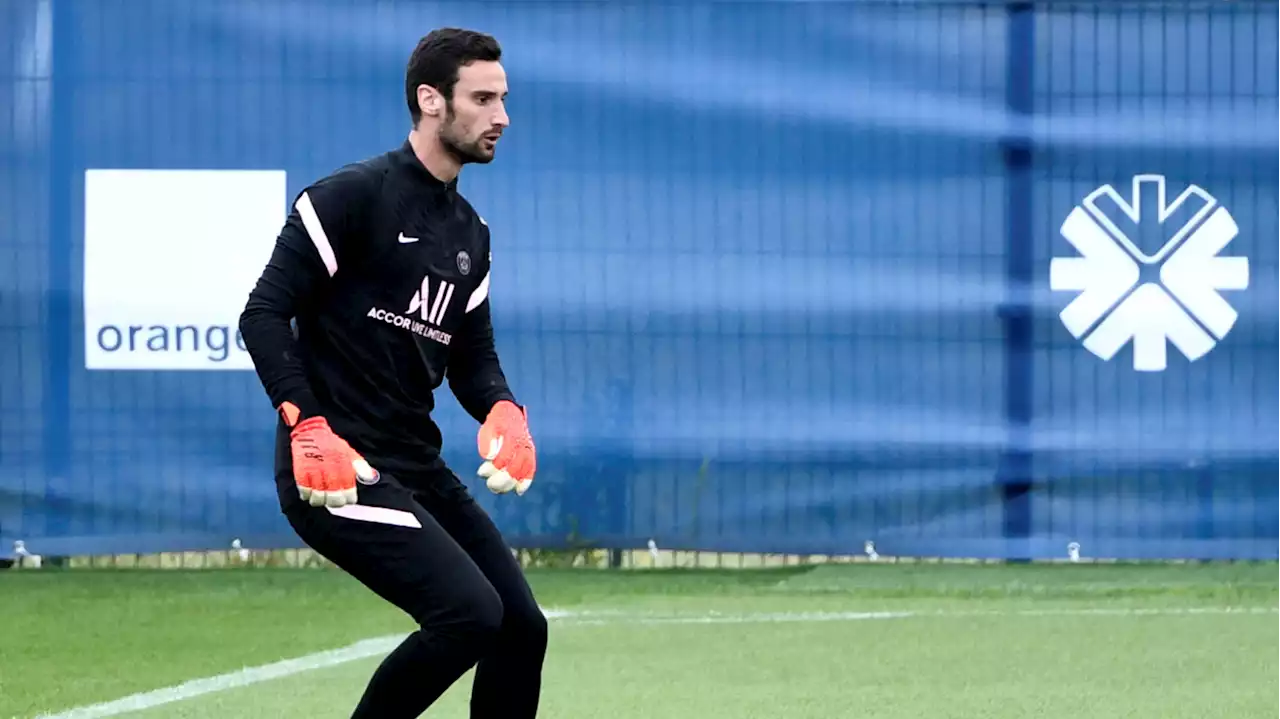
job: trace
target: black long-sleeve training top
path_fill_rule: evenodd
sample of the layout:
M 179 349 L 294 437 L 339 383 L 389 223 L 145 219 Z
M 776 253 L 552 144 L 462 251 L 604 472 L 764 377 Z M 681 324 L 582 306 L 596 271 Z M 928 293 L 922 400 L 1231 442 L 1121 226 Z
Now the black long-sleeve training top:
M 252 291 L 238 325 L 273 409 L 290 401 L 304 416 L 324 416 L 332 428 L 380 470 L 411 476 L 441 468 L 441 432 L 433 419 L 434 393 L 445 378 L 464 410 L 481 423 L 494 403 L 502 399 L 515 401 L 500 366 L 493 341 L 489 302 L 490 236 L 486 223 L 457 190 L 456 181 L 442 182 L 425 169 L 407 141 L 402 148 L 344 167 L 306 187 L 296 198 L 268 263 Z M 277 474 L 287 456 L 288 433 L 281 421 L 277 447 Z

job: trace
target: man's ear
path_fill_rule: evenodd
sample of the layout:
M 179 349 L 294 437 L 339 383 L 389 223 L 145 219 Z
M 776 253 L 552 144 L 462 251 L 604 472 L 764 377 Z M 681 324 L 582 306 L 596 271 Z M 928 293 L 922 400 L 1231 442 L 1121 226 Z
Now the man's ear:
M 430 85 L 423 84 L 418 86 L 417 91 L 417 96 L 419 108 L 423 115 L 432 117 L 436 117 L 440 115 L 444 108 L 444 103 L 440 92 Z

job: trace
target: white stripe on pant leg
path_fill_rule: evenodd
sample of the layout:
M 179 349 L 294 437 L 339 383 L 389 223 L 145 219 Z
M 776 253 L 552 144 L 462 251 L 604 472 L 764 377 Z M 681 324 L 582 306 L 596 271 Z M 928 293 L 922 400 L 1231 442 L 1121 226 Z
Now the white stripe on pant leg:
M 408 511 L 376 506 L 355 504 L 341 507 L 325 507 L 331 514 L 359 521 L 421 529 L 422 525 L 416 516 Z
M 336 256 L 308 194 L 304 191 L 298 200 L 296 206 L 304 226 L 310 239 L 317 250 L 330 276 L 335 275 L 337 267 Z

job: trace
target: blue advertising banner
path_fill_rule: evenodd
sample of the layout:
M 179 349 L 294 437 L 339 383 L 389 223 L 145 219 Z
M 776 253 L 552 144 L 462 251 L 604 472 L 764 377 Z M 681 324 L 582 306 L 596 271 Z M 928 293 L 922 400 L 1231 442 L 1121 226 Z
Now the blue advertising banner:
M 464 169 L 460 188 L 489 223 L 494 240 L 491 296 L 499 354 L 539 445 L 539 474 L 526 496 L 491 496 L 476 477 L 475 425 L 443 387 L 437 397 L 446 457 L 516 546 L 594 545 L 792 553 L 861 553 L 867 541 L 882 555 L 997 557 L 1237 558 L 1277 558 L 1279 461 L 1277 4 L 1270 2 L 475 2 L 6 0 L 0 17 L 0 556 L 18 541 L 42 555 L 273 546 L 299 546 L 278 508 L 272 477 L 273 414 L 235 326 L 295 194 L 336 167 L 399 146 L 409 129 L 402 77 L 410 49 L 431 28 L 454 24 L 493 33 L 503 45 L 512 122 L 493 164 Z

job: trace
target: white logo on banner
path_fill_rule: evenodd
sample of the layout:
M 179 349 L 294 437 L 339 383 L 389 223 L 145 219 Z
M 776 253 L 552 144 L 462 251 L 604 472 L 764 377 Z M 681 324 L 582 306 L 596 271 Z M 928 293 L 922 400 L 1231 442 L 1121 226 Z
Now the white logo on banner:
M 236 327 L 248 295 L 269 259 L 288 210 L 285 171 L 198 170 L 88 170 L 85 175 L 85 263 L 84 267 L 85 363 L 90 370 L 250 370 L 254 367 Z
M 1167 341 L 1193 362 L 1206 354 L 1232 329 L 1238 314 L 1218 291 L 1247 289 L 1249 278 L 1248 258 L 1217 256 L 1239 233 L 1231 214 L 1203 189 L 1192 184 L 1171 202 L 1167 202 L 1165 176 L 1139 175 L 1133 178 L 1131 197 L 1128 201 L 1108 184 L 1093 191 L 1066 218 L 1060 232 L 1082 256 L 1051 259 L 1050 286 L 1053 291 L 1076 291 L 1081 293 L 1059 313 L 1064 326 L 1093 354 L 1108 361 L 1132 339 L 1134 370 L 1148 372 L 1164 371 L 1167 366 Z M 1160 249 L 1150 256 L 1112 220 L 1127 217 L 1135 228 L 1161 230 Z M 1159 281 L 1139 284 L 1142 265 L 1159 266 Z M 1155 215 L 1143 218 L 1144 199 L 1155 202 Z M 1196 211 L 1186 221 L 1165 223 L 1177 212 L 1179 220 L 1192 208 Z M 1109 216 L 1099 204 L 1117 210 Z M 1142 226 L 1155 221 L 1159 228 Z

